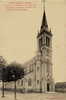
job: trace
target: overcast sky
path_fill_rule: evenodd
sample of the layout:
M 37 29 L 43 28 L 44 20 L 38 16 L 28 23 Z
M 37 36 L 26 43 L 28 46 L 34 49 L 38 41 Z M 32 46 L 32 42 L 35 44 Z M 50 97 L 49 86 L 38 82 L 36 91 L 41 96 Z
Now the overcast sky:
M 31 0 L 31 1 L 32 3 L 36 5 L 36 7 L 34 8 L 32 8 L 26 11 L 8 11 L 8 10 L 4 8 L 4 1 L 9 1 L 7 0 L 1 0 L 0 5 L 0 55 L 4 56 L 8 63 L 9 62 L 16 61 L 22 63 L 26 62 L 27 61 L 32 58 L 32 57 L 36 55 L 37 49 L 37 41 L 36 39 L 37 33 L 40 29 L 42 18 L 43 10 L 41 0 Z M 66 13 L 65 15 L 66 3 L 63 1 L 65 0 L 46 0 L 46 4 L 45 7 L 48 24 L 52 31 L 53 35 L 53 75 L 55 79 L 55 81 L 66 81 L 66 54 L 65 52 L 66 48 L 65 37 L 66 35 L 64 35 L 65 33 L 65 25 L 66 27 L 65 19 Z M 20 0 L 23 1 L 27 1 L 25 0 Z M 16 0 L 11 0 L 14 1 Z M 29 1 L 30 1 L 30 0 L 26 0 Z

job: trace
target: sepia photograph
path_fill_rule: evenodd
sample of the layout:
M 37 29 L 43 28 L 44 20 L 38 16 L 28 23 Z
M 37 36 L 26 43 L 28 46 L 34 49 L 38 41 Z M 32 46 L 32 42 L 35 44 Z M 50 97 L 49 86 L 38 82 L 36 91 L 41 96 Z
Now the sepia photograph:
M 65 35 L 66 29 L 65 31 L 66 23 L 66 19 L 65 21 L 66 15 L 66 11 L 65 13 L 66 7 L 66 1 L 64 0 L 0 0 L 0 100 L 66 100 L 66 42 L 65 44 L 66 37 L 66 33 Z

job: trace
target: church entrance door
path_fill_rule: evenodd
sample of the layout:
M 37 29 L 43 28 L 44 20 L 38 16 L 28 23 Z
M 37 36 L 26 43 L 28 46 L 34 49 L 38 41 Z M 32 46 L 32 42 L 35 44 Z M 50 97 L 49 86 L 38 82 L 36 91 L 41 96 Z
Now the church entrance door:
M 49 93 L 50 89 L 50 85 L 51 84 L 47 83 L 47 90 Z

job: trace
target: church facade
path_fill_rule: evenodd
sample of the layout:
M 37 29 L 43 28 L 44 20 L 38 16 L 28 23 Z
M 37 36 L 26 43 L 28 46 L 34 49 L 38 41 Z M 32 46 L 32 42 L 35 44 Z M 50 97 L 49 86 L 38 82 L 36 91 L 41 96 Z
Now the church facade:
M 26 75 L 24 77 L 21 81 L 20 79 L 20 83 L 21 87 L 24 91 L 25 92 L 50 92 L 54 91 L 54 84 L 53 75 L 52 60 L 52 34 L 51 30 L 49 30 L 48 24 L 47 22 L 45 10 L 44 11 L 42 22 L 42 24 L 40 30 L 37 35 L 38 47 L 38 51 L 35 57 L 34 57 L 29 61 L 24 64 L 25 68 L 24 70 Z

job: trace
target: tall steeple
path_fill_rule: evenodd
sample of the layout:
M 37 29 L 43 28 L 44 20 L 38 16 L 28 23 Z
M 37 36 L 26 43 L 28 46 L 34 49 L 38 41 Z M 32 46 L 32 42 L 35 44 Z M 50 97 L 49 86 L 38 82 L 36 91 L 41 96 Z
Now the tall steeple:
M 40 55 L 41 60 L 40 71 L 41 74 L 40 79 L 40 90 L 44 91 L 43 90 L 45 86 L 46 90 L 46 91 L 50 91 L 51 90 L 52 92 L 52 88 L 54 88 L 53 84 L 54 85 L 53 81 L 52 72 L 52 34 L 51 29 L 50 31 L 48 25 L 45 10 L 46 12 L 45 7 L 45 0 L 43 0 L 42 5 L 43 3 L 43 10 L 44 10 L 42 22 L 40 29 L 40 31 L 38 33 L 37 38 L 38 48 L 38 52 L 41 56 Z M 37 73 L 39 73 L 38 71 Z
M 42 24 L 41 25 L 41 29 L 44 27 L 48 28 L 47 17 L 46 19 L 45 7 L 45 0 L 42 0 L 44 13 L 43 14 Z
M 48 23 L 47 24 L 47 19 L 45 9 L 45 0 L 42 0 L 43 8 L 43 12 L 44 10 L 43 14 L 42 21 L 40 29 L 40 32 L 38 32 L 38 36 L 36 37 L 38 37 L 42 34 L 47 34 L 52 36 L 51 30 L 49 30 Z
M 43 4 L 43 10 L 44 10 L 42 22 L 40 29 L 40 31 L 39 31 L 37 36 L 38 44 L 38 50 L 41 52 L 43 52 L 43 48 L 47 47 L 50 48 L 51 48 L 51 44 L 52 34 L 51 29 L 50 31 L 48 25 L 45 11 L 45 0 L 41 0 L 44 2 L 42 2 Z

